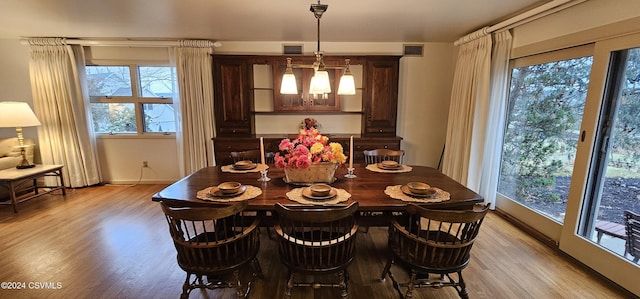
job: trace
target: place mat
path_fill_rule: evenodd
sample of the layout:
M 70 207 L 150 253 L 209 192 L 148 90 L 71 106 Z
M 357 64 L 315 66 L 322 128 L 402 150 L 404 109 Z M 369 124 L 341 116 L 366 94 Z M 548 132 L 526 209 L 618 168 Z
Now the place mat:
M 390 170 L 382 169 L 377 166 L 377 164 L 369 164 L 366 166 L 366 170 L 367 169 L 374 172 L 387 173 L 397 173 L 408 172 L 412 171 L 412 167 L 410 166 L 404 165 L 402 164 L 400 169 L 396 170 Z
M 337 192 L 337 196 L 329 200 L 318 201 L 306 198 L 302 195 L 302 191 L 308 187 L 302 187 L 300 188 L 296 188 L 286 193 L 287 198 L 291 200 L 302 204 L 313 205 L 331 205 L 346 201 L 352 196 L 345 189 L 334 188 Z
M 221 167 L 222 172 L 239 173 L 249 173 L 258 172 L 261 170 L 265 169 L 269 169 L 269 166 L 265 164 L 259 164 L 256 168 L 244 170 L 239 170 L 234 168 L 232 163 L 231 165 L 226 165 Z
M 233 197 L 218 197 L 210 195 L 209 192 L 212 188 L 218 188 L 216 187 L 209 187 L 204 189 L 197 192 L 197 198 L 203 200 L 219 202 L 234 202 L 252 199 L 262 194 L 262 189 L 251 185 L 243 185 L 246 186 L 246 191 L 240 195 Z
M 404 193 L 401 189 L 402 185 L 394 185 L 392 186 L 386 186 L 384 193 L 391 197 L 395 199 L 399 199 L 403 201 L 425 203 L 432 203 L 441 202 L 445 201 L 450 200 L 450 193 L 435 187 L 431 187 L 437 190 L 434 198 L 414 197 L 410 196 Z

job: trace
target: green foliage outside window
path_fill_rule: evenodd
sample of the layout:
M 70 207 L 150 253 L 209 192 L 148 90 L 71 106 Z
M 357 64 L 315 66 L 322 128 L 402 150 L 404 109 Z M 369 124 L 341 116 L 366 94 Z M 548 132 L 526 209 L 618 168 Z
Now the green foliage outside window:
M 504 139 L 499 188 L 499 192 L 519 201 L 524 202 L 535 200 L 553 202 L 558 201 L 559 194 L 542 196 L 541 190 L 552 187 L 555 183 L 555 176 L 570 174 L 571 168 L 565 167 L 568 162 L 573 162 L 584 105 L 592 60 L 591 56 L 524 67 L 514 68 L 512 72 L 506 130 Z

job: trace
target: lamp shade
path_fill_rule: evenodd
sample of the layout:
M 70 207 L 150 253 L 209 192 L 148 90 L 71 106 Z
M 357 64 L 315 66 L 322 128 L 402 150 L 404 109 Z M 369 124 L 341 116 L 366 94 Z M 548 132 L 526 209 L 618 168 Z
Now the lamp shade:
M 331 93 L 331 90 L 329 76 L 327 71 L 320 71 L 320 70 L 315 72 L 315 74 L 311 80 L 309 94 L 322 94 Z
M 40 121 L 39 121 L 34 113 L 27 103 L 23 102 L 0 102 L 0 127 L 26 127 L 37 126 L 41 125 Z
M 338 89 L 338 95 L 356 95 L 355 82 L 353 75 L 349 74 L 345 74 L 341 77 Z
M 285 73 L 282 78 L 281 86 L 280 91 L 281 94 L 298 94 L 298 91 L 296 79 L 294 74 L 292 73 Z

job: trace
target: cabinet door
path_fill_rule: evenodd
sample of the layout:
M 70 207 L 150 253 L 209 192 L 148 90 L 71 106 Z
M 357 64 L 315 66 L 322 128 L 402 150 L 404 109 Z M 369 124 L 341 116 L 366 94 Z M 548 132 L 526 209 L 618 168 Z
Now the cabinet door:
M 247 135 L 251 134 L 250 102 L 251 96 L 252 65 L 248 59 L 244 57 L 216 55 L 213 60 L 214 68 L 214 98 L 215 104 L 217 135 Z
M 364 107 L 363 128 L 364 135 L 392 136 L 396 134 L 396 127 L 398 87 L 399 57 L 393 56 L 391 57 L 372 57 L 367 60 L 365 67 L 366 84 L 363 102 Z
M 332 92 L 325 95 L 313 95 L 309 94 L 309 89 L 311 80 L 315 71 L 311 68 L 293 68 L 293 72 L 296 78 L 297 83 L 298 93 L 294 95 L 280 94 L 280 86 L 282 78 L 286 68 L 286 59 L 282 58 L 277 58 L 273 61 L 274 103 L 274 111 L 339 111 L 341 107 L 340 104 L 340 97 L 336 95 L 339 79 L 341 75 L 341 70 L 331 69 L 327 69 L 329 75 Z M 299 64 L 312 65 L 314 60 L 307 57 L 295 58 L 293 64 Z

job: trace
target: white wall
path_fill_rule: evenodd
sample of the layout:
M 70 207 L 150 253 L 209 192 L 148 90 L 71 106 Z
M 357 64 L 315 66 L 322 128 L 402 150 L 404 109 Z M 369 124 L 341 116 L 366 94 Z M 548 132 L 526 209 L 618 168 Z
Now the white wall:
M 167 138 L 163 136 L 154 137 L 134 138 L 126 136 L 107 136 L 109 137 L 99 138 L 97 143 L 98 149 L 98 153 L 104 181 L 114 184 L 155 183 L 163 183 L 176 181 L 179 177 L 177 158 L 177 148 L 175 138 Z M 142 168 L 142 161 L 148 161 L 148 167 Z
M 20 44 L 19 40 L 14 40 L 0 39 L 0 73 L 0 101 L 17 101 L 26 102 L 33 108 L 32 94 L 31 91 L 29 71 L 29 53 L 27 47 Z M 37 127 L 22 128 L 24 137 L 32 138 L 37 141 Z M 16 130 L 12 128 L 0 128 L 0 138 L 16 137 Z
M 403 138 L 402 147 L 406 153 L 405 161 L 410 164 L 437 167 L 445 141 L 451 90 L 457 52 L 452 43 L 425 43 L 424 57 L 402 57 L 400 65 L 400 77 L 397 130 L 397 134 Z

